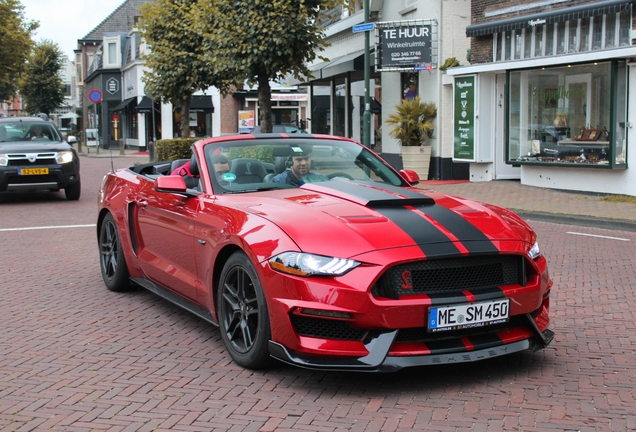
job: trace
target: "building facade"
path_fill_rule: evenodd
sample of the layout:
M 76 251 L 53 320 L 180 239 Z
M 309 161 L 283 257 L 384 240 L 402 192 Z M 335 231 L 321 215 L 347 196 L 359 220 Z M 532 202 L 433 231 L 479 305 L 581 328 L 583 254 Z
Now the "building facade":
M 470 39 L 471 65 L 449 69 L 443 79 L 443 86 L 453 88 L 455 108 L 453 112 L 453 160 L 470 164 L 470 181 L 487 181 L 501 179 L 520 179 L 523 184 L 540 187 L 589 192 L 636 195 L 636 172 L 630 168 L 635 162 L 629 151 L 629 142 L 634 139 L 632 113 L 636 107 L 636 99 L 629 90 L 636 77 L 633 59 L 636 54 L 632 1 L 547 0 L 532 2 L 472 1 L 471 22 L 465 33 Z

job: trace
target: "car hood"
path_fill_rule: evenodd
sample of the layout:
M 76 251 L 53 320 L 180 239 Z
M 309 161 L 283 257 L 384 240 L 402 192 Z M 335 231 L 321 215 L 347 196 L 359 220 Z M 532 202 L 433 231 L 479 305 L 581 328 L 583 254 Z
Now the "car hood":
M 71 146 L 65 142 L 51 142 L 33 141 L 35 142 L 23 141 L 15 142 L 0 142 L 0 153 L 35 153 L 59 151 L 71 150 Z
M 241 205 L 247 210 L 273 222 L 286 232 L 303 251 L 332 256 L 336 250 L 339 257 L 352 257 L 372 251 L 400 247 L 418 247 L 426 257 L 488 253 L 499 253 L 503 241 L 534 243 L 536 236 L 529 226 L 512 212 L 498 207 L 438 193 L 425 189 L 396 187 L 373 182 L 330 181 L 321 183 L 308 183 L 297 189 L 287 189 L 261 193 L 255 205 L 254 201 Z

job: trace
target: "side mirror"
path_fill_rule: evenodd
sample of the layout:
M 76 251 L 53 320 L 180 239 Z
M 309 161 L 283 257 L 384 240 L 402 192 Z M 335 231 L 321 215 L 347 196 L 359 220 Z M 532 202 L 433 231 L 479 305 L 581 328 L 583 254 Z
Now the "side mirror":
M 155 184 L 155 190 L 161 192 L 178 193 L 182 194 L 186 192 L 187 187 L 185 181 L 182 176 L 176 175 L 169 175 L 167 176 L 160 176 L 156 179 Z
M 406 180 L 406 181 L 412 185 L 417 185 L 420 181 L 419 175 L 416 172 L 412 170 L 404 170 L 404 169 L 400 171 L 400 173 L 401 177 Z
M 66 140 L 68 144 L 72 144 L 77 142 L 77 138 L 75 136 L 69 135 Z

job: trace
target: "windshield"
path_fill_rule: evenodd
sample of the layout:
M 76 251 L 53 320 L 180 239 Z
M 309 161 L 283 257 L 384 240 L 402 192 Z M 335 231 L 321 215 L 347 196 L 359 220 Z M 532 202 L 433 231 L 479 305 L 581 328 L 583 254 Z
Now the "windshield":
M 334 180 L 342 180 L 383 183 L 398 186 L 408 185 L 396 172 L 365 147 L 352 142 L 326 139 L 290 139 L 249 139 L 207 144 L 205 152 L 215 193 L 235 193 L 299 187 L 306 183 L 316 183 Z
M 4 121 L 0 123 L 0 142 L 23 142 L 40 141 L 59 142 L 63 140 L 58 131 L 51 123 L 45 122 L 32 122 L 15 120 L 17 121 Z

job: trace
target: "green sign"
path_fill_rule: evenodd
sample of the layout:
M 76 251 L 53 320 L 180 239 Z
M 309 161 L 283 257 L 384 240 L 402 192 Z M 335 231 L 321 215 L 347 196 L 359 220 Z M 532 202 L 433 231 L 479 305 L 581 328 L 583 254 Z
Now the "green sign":
M 455 78 L 454 99 L 454 146 L 453 159 L 458 159 L 470 161 L 475 161 L 475 76 L 468 76 Z

